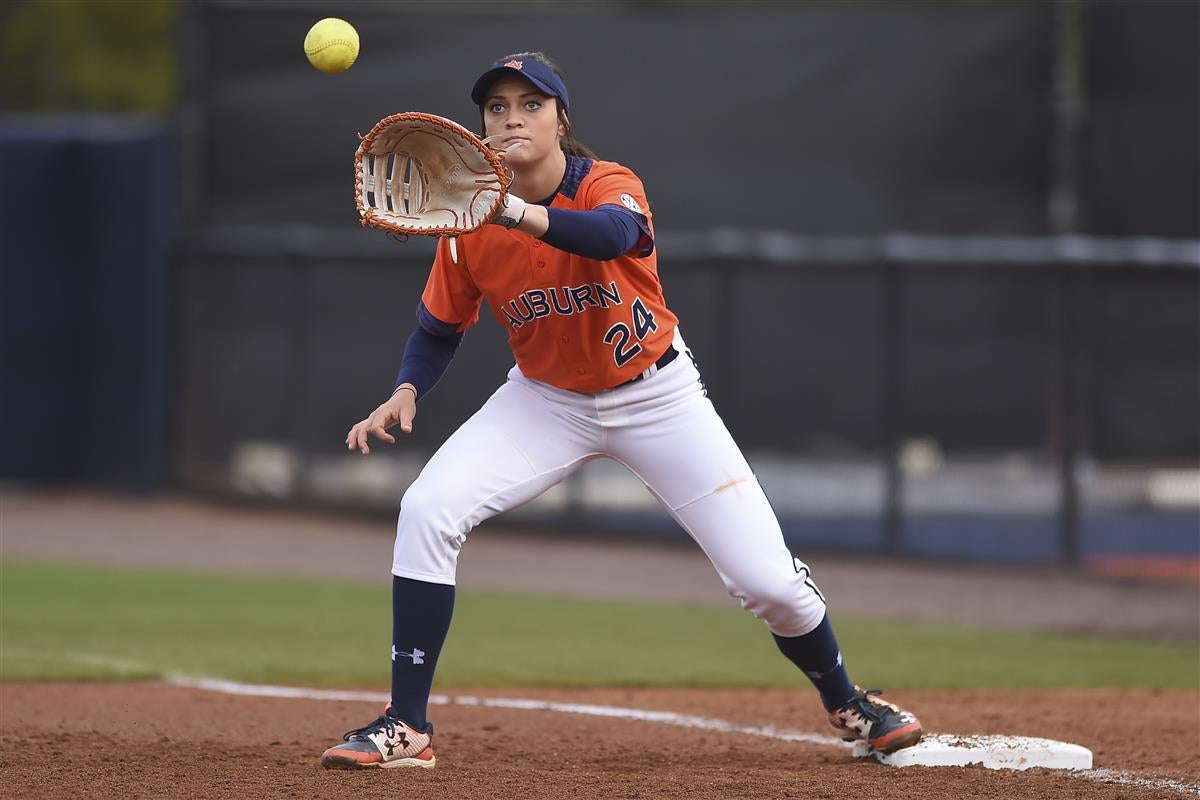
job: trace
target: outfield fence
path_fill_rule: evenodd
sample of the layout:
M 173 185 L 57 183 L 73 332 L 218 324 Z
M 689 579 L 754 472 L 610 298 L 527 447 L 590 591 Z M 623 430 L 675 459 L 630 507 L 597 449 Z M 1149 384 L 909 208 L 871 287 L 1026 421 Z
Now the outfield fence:
M 675 258 L 670 245 L 699 238 L 667 231 L 658 236 L 664 284 L 715 403 L 751 459 L 794 545 L 922 555 L 1072 563 L 1115 555 L 1169 556 L 1194 552 L 1200 497 L 1200 422 L 1194 412 L 1200 405 L 1200 242 L 1183 240 L 888 235 L 857 239 L 730 231 L 721 235 L 748 245 L 749 259 L 695 249 Z M 196 316 L 181 362 L 195 365 L 184 378 L 180 468 L 186 484 L 394 513 L 400 493 L 444 437 L 498 386 L 511 362 L 500 326 L 487 318 L 468 335 L 447 376 L 423 404 L 415 431 L 396 455 L 379 449 L 367 460 L 340 452 L 344 431 L 387 393 L 428 267 L 429 243 L 399 244 L 371 231 L 236 229 L 217 230 L 185 264 L 181 288 Z M 509 519 L 567 530 L 618 529 L 680 535 L 639 483 L 617 466 L 593 465 Z M 276 356 L 250 370 L 234 366 L 257 350 Z
M 0 478 L 152 490 L 172 486 L 229 497 L 392 514 L 425 458 L 500 385 L 512 361 L 501 327 L 489 317 L 472 330 L 402 446 L 357 459 L 344 453 L 344 432 L 388 394 L 429 267 L 432 242 L 399 243 L 357 225 L 350 178 L 356 135 L 397 110 L 423 110 L 474 124 L 467 88 L 494 56 L 535 46 L 559 57 L 572 90 L 572 121 L 585 142 L 643 177 L 652 203 L 662 281 L 718 409 L 751 460 L 795 549 L 842 548 L 861 552 L 1156 569 L 1200 559 L 1200 142 L 1200 4 L 1142 2 L 805 4 L 524 4 L 340 3 L 338 12 L 359 26 L 364 48 L 353 69 L 332 77 L 310 69 L 298 46 L 325 3 L 204 0 L 179 6 L 180 105 L 165 119 L 0 118 L 5 392 Z M 549 528 L 682 536 L 642 486 L 613 464 L 596 463 L 506 519 Z

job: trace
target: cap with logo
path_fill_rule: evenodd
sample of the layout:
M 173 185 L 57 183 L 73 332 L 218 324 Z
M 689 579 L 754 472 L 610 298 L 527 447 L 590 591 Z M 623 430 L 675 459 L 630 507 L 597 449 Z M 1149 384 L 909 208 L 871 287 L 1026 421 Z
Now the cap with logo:
M 569 110 L 569 105 L 567 89 L 561 78 L 548 66 L 533 58 L 499 60 L 476 81 L 471 93 L 472 101 L 477 105 L 482 106 L 492 85 L 498 80 L 509 75 L 519 75 L 527 79 L 541 92 L 549 96 L 557 97 L 562 103 L 564 110 Z

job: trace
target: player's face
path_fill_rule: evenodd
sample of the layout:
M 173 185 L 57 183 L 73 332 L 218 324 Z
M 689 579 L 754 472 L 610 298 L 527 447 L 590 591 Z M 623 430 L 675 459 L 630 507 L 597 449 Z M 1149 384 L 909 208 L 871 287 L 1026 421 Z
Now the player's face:
M 503 137 L 494 147 L 507 150 L 506 162 L 513 165 L 536 163 L 559 150 L 559 139 L 566 134 L 558 120 L 555 99 L 539 92 L 533 84 L 523 78 L 513 76 L 498 80 L 491 88 L 482 108 L 486 135 Z

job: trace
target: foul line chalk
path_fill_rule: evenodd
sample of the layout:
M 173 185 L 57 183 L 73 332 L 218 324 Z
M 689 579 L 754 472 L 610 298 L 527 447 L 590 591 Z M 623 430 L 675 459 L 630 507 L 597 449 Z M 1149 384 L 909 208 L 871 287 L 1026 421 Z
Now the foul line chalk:
M 848 749 L 854 746 L 833 737 L 792 731 L 772 726 L 746 726 L 712 718 L 618 707 L 564 703 L 527 699 L 501 698 L 482 698 L 465 695 L 453 697 L 436 693 L 430 697 L 430 704 L 492 707 L 522 710 L 537 710 L 653 722 L 688 728 L 746 735 Z M 231 695 L 348 702 L 360 702 L 382 705 L 390 701 L 386 693 L 247 684 L 228 680 L 197 678 L 166 672 L 151 665 L 104 655 L 74 652 L 57 654 L 21 648 L 5 648 L 6 654 L 88 664 L 141 673 L 160 674 L 168 685 Z M 1067 770 L 1066 774 L 1101 783 L 1114 784 L 1200 797 L 1200 786 L 1165 778 L 1154 778 L 1102 768 Z
M 79 653 L 60 654 L 41 650 L 18 647 L 4 647 L 3 652 L 6 656 L 40 661 L 73 663 L 102 668 L 121 673 L 128 673 L 158 676 L 163 674 L 162 670 L 147 664 L 101 654 Z
M 527 699 L 505 698 L 482 698 L 468 695 L 452 696 L 436 694 L 429 697 L 432 705 L 451 705 L 546 711 L 653 722 L 689 728 L 762 737 L 791 742 L 800 742 L 851 750 L 854 746 L 833 737 L 793 731 L 773 726 L 746 726 L 713 718 L 619 707 L 565 703 Z M 252 685 L 225 680 L 188 678 L 177 676 L 166 679 L 170 685 L 236 695 L 321 700 L 360 701 L 385 705 L 391 698 L 383 693 L 309 689 L 290 687 Z M 1062 771 L 1066 774 L 1098 782 L 1200 796 L 1200 786 L 1164 778 L 1153 778 L 1102 768 Z
M 1147 778 L 1104 768 L 1095 768 L 1079 774 L 1083 777 L 1102 783 L 1111 783 L 1147 789 L 1172 791 L 1182 794 L 1188 794 L 1200 796 L 1200 786 L 1193 785 L 1170 779 L 1160 778 Z
M 566 703 L 518 698 L 483 698 L 465 695 L 454 697 L 436 694 L 430 697 L 430 704 L 470 706 L 543 711 L 661 723 L 681 727 L 756 736 L 792 742 L 802 742 L 848 749 L 851 745 L 833 737 L 787 730 L 770 726 L 745 726 L 723 720 L 692 715 L 608 706 Z M 382 693 L 338 691 L 244 684 L 219 679 L 196 679 L 174 676 L 167 679 L 168 683 L 177 686 L 237 695 L 321 700 L 360 701 L 381 704 L 389 703 L 389 696 Z
M 745 726 L 723 720 L 698 716 L 618 707 L 565 703 L 525 699 L 458 697 L 452 698 L 438 697 L 447 704 L 467 705 L 526 710 L 540 710 L 564 713 L 654 722 L 688 728 L 756 736 L 792 742 L 801 742 L 846 748 L 851 746 L 837 738 L 793 731 L 770 726 Z

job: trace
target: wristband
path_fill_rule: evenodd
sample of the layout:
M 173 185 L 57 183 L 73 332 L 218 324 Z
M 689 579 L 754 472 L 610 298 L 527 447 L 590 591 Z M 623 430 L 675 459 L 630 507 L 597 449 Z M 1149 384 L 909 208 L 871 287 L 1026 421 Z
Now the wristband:
M 507 194 L 504 199 L 502 210 L 490 222 L 509 229 L 515 228 L 522 222 L 526 212 L 526 201 L 512 194 Z

